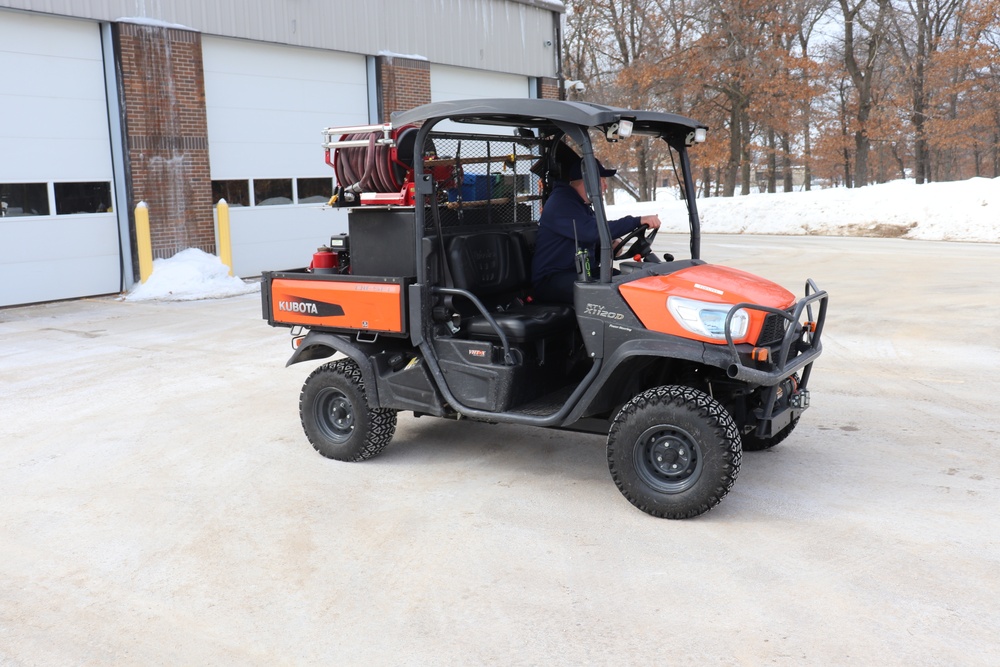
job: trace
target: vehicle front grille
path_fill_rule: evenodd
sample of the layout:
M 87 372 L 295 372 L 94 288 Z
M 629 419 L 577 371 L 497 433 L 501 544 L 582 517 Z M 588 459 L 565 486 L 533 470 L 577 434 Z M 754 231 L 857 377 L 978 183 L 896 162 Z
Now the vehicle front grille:
M 784 335 L 788 324 L 788 320 L 774 313 L 768 313 L 765 318 L 761 331 L 756 343 L 757 346 L 769 346 L 780 342 Z

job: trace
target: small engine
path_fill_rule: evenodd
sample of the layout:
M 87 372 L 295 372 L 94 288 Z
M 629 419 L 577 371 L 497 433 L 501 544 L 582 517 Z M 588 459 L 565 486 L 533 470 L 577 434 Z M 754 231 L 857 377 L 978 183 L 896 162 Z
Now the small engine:
M 350 274 L 349 238 L 347 234 L 331 236 L 329 246 L 320 246 L 313 255 L 313 259 L 309 269 L 316 274 Z

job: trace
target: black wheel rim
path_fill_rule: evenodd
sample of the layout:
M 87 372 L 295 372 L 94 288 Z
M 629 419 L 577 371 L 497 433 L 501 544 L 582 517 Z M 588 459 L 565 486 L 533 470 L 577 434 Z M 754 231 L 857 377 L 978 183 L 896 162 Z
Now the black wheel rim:
M 673 426 L 659 425 L 647 429 L 637 440 L 633 451 L 635 468 L 642 481 L 657 492 L 672 494 L 680 493 L 694 486 L 701 474 L 703 463 L 702 451 L 696 439 L 683 429 Z
M 346 442 L 353 433 L 355 422 L 355 413 L 352 404 L 347 396 L 338 389 L 326 388 L 319 393 L 314 405 L 316 422 L 320 429 L 326 437 L 335 442 L 340 443 Z

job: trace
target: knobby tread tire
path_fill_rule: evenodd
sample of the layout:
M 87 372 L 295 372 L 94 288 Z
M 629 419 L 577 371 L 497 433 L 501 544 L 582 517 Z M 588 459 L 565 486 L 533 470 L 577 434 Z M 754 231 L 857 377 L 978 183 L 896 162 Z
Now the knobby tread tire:
M 614 419 L 608 436 L 608 462 L 611 475 L 622 494 L 638 509 L 659 518 L 680 519 L 695 517 L 712 509 L 729 493 L 738 476 L 742 459 L 742 441 L 738 427 L 729 413 L 720 403 L 704 392 L 685 386 L 662 386 L 643 391 L 625 404 Z M 675 418 L 691 426 L 694 430 L 707 436 L 699 444 L 706 465 L 693 487 L 678 493 L 662 493 L 645 484 L 635 470 L 633 452 L 638 445 L 637 438 L 649 425 L 668 424 Z
M 380 453 L 390 442 L 394 435 L 397 423 L 397 412 L 390 409 L 371 409 L 368 405 L 361 371 L 355 361 L 348 359 L 340 359 L 323 365 L 315 369 L 304 382 L 299 401 L 301 423 L 308 439 L 315 450 L 325 457 L 342 461 L 355 462 L 369 459 Z M 324 387 L 332 387 L 341 391 L 350 402 L 357 426 L 345 442 L 335 442 L 325 436 L 322 430 L 316 426 L 313 402 L 316 398 L 316 392 Z

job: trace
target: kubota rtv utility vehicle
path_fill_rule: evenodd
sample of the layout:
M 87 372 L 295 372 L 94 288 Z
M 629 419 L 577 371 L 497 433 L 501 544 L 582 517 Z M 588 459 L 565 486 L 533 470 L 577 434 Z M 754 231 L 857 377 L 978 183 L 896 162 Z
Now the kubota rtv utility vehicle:
M 705 139 L 705 126 L 673 114 L 562 101 L 496 99 L 434 103 L 394 115 L 391 124 L 325 130 L 327 161 L 337 172 L 336 206 L 348 207 L 348 234 L 335 236 L 315 254 L 310 268 L 264 273 L 262 289 L 263 315 L 272 326 L 291 327 L 295 350 L 288 364 L 338 356 L 311 372 L 300 394 L 301 421 L 309 441 L 323 456 L 346 461 L 364 460 L 379 453 L 394 435 L 397 412 L 593 432 L 606 435 L 610 474 L 627 500 L 651 515 L 670 518 L 694 517 L 712 508 L 730 491 L 740 468 L 742 451 L 767 449 L 788 436 L 809 404 L 808 384 L 812 364 L 819 355 L 828 297 L 809 280 L 800 299 L 778 285 L 742 271 L 706 263 L 700 256 L 700 228 L 688 149 Z M 674 162 L 690 229 L 690 259 L 658 258 L 651 248 L 653 234 L 641 226 L 617 247 L 607 226 L 593 141 L 626 142 L 640 135 L 664 141 Z M 531 262 L 541 208 L 569 146 L 583 157 L 583 180 L 594 204 L 600 242 L 592 276 L 582 261 L 572 307 L 532 299 Z M 627 248 L 614 258 L 613 247 Z

